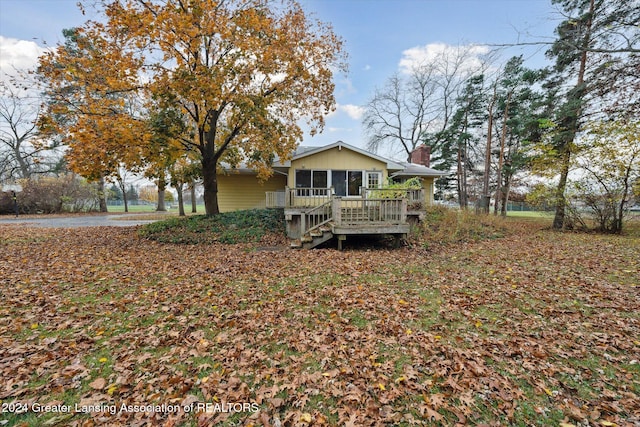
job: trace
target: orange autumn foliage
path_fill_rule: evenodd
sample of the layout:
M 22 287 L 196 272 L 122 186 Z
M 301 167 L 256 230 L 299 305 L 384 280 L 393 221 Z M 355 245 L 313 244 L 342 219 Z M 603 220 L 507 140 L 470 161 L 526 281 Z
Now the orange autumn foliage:
M 341 41 L 328 25 L 309 18 L 296 1 L 276 3 L 264 0 L 233 1 L 194 0 L 189 2 L 132 0 L 112 1 L 104 0 L 105 23 L 87 22 L 78 32 L 78 42 L 87 40 L 81 56 L 64 45 L 41 59 L 41 72 L 55 89 L 80 83 L 88 95 L 81 98 L 82 103 L 89 102 L 89 110 L 70 108 L 70 103 L 64 103 L 58 112 L 51 108 L 49 118 L 56 114 L 71 115 L 73 126 L 67 128 L 70 137 L 82 136 L 81 145 L 96 146 L 95 136 L 78 117 L 87 115 L 120 131 L 124 135 L 104 135 L 117 140 L 109 143 L 127 162 L 140 157 L 135 147 L 147 145 L 146 131 L 137 128 L 137 116 L 129 110 L 129 121 L 116 121 L 113 111 L 124 112 L 123 95 L 134 95 L 145 107 L 166 108 L 179 109 L 185 124 L 193 131 L 175 135 L 184 151 L 198 151 L 202 164 L 207 215 L 218 213 L 216 168 L 231 155 L 233 162 L 243 161 L 264 179 L 271 174 L 270 165 L 275 155 L 286 160 L 303 136 L 299 121 L 303 118 L 315 133 L 323 128 L 325 115 L 335 107 L 333 70 L 346 70 Z

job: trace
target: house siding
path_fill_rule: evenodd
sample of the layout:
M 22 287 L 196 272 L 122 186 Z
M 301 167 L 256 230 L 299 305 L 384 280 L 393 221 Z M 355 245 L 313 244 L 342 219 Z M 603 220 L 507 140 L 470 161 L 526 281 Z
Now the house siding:
M 428 206 L 433 205 L 434 201 L 433 199 L 434 195 L 434 182 L 435 178 L 433 177 L 423 177 L 422 180 L 422 186 L 425 191 L 425 202 Z
M 386 182 L 387 178 L 387 164 L 383 162 L 350 150 L 344 147 L 340 150 L 336 147 L 300 159 L 292 160 L 288 181 L 288 186 L 295 189 L 295 170 L 299 169 L 316 170 L 359 170 L 372 171 L 374 170 L 382 172 L 382 183 Z
M 263 182 L 257 179 L 257 175 L 246 174 L 230 173 L 225 175 L 221 174 L 218 175 L 218 201 L 220 212 L 227 212 L 241 210 L 265 208 L 266 204 L 266 199 L 265 192 L 270 191 L 283 191 L 287 182 L 286 176 L 275 173 L 267 180 Z

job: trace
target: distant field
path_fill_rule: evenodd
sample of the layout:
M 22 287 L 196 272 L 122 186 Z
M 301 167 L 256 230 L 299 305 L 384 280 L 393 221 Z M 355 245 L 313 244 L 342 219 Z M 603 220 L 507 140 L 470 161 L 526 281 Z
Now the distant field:
M 516 217 L 521 217 L 542 218 L 552 218 L 553 216 L 553 212 L 537 211 L 508 211 L 507 215 L 509 216 Z
M 156 212 L 156 205 L 130 205 L 128 208 L 130 212 Z M 112 205 L 108 206 L 108 212 L 119 213 L 124 213 L 124 206 L 111 206 Z M 166 208 L 168 212 L 178 212 L 178 204 L 171 204 L 170 208 Z M 204 205 L 197 205 L 197 209 L 198 213 L 203 214 L 205 211 Z M 191 211 L 191 204 L 185 206 L 185 210 L 188 215 Z

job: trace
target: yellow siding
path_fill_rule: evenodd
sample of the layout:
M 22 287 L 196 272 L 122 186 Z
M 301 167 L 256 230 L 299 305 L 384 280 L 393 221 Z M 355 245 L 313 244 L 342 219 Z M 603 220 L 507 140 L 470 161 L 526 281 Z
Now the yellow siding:
M 423 177 L 422 180 L 422 186 L 425 191 L 425 203 L 428 205 L 432 205 L 433 203 L 434 187 L 434 177 Z
M 382 182 L 386 183 L 387 175 L 386 163 L 350 150 L 344 147 L 340 150 L 337 147 L 306 157 L 292 161 L 288 181 L 288 187 L 295 188 L 295 169 L 320 170 L 352 170 L 381 171 L 383 175 Z
M 286 177 L 280 174 L 276 173 L 265 182 L 259 181 L 255 175 L 248 175 L 231 173 L 227 175 L 218 174 L 218 200 L 220 211 L 224 212 L 260 208 L 265 208 L 266 202 L 265 192 L 272 191 L 284 190 L 286 183 Z

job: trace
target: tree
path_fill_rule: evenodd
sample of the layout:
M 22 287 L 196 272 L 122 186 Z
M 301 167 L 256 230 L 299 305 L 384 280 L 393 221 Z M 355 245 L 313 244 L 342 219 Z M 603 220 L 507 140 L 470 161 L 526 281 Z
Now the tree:
M 534 70 L 524 67 L 524 62 L 522 56 L 516 56 L 507 61 L 499 77 L 499 81 L 496 116 L 499 122 L 500 134 L 496 183 L 497 187 L 494 208 L 494 215 L 500 210 L 502 215 L 506 217 L 506 209 L 512 181 L 515 174 L 528 166 L 528 157 L 526 151 L 529 141 L 539 139 L 540 130 L 538 125 L 540 117 L 543 98 L 536 87 L 544 76 L 544 70 Z
M 183 191 L 186 185 L 188 185 L 192 183 L 202 175 L 199 162 L 195 162 L 187 157 L 182 157 L 172 165 L 170 169 L 171 179 L 171 185 L 176 189 L 178 197 L 179 212 L 179 216 L 185 216 Z M 192 206 L 194 204 L 192 200 Z
M 144 112 L 137 91 L 138 76 L 128 74 L 128 70 L 121 69 L 118 65 L 126 62 L 138 64 L 126 50 L 118 49 L 108 50 L 109 40 L 88 35 L 80 28 L 63 31 L 66 43 L 53 52 L 48 52 L 40 58 L 38 72 L 47 86 L 45 109 L 39 121 L 39 127 L 45 135 L 59 138 L 68 148 L 65 155 L 70 169 L 91 181 L 98 181 L 103 188 L 105 179 L 118 181 L 124 193 L 122 176 L 128 172 L 139 172 L 145 163 L 142 148 L 150 136 L 143 117 Z M 122 47 L 122 39 L 117 39 L 116 45 Z M 95 69 L 99 63 L 100 73 Z
M 61 48 L 53 55 L 64 72 L 96 84 L 95 89 L 104 94 L 134 93 L 143 89 L 160 107 L 175 106 L 188 118 L 194 137 L 181 139 L 184 148 L 199 151 L 202 165 L 206 214 L 211 215 L 219 213 L 217 198 L 217 168 L 222 160 L 243 159 L 264 178 L 271 173 L 271 161 L 276 155 L 284 159 L 290 156 L 303 134 L 297 120 L 305 118 L 313 133 L 322 128 L 324 115 L 334 109 L 332 71 L 344 69 L 342 43 L 329 26 L 307 18 L 299 4 L 292 0 L 277 6 L 268 0 L 231 0 L 223 2 L 211 0 L 167 1 L 133 0 L 126 2 L 103 0 L 105 23 L 87 22 L 80 32 L 99 53 L 84 61 L 82 69 L 77 69 L 77 59 L 67 60 Z
M 436 137 L 443 141 L 442 145 L 443 161 L 440 166 L 443 170 L 447 170 L 455 166 L 456 174 L 456 189 L 460 208 L 467 208 L 469 200 L 468 174 L 475 170 L 474 151 L 481 138 L 481 133 L 480 129 L 483 125 L 486 117 L 486 97 L 484 85 L 484 75 L 477 75 L 468 79 L 456 102 L 457 107 L 448 127 Z
M 123 200 L 123 194 L 119 187 L 118 187 L 115 183 L 110 186 L 108 190 L 109 192 L 109 198 L 113 200 L 118 201 Z
M 432 157 L 435 163 L 448 160 L 443 154 L 444 148 L 443 132 L 449 125 L 456 107 L 455 101 L 469 77 L 482 72 L 486 64 L 481 61 L 479 65 L 474 59 L 477 51 L 476 46 L 460 46 L 453 49 L 444 49 L 433 59 L 409 69 L 404 75 L 396 74 L 389 78 L 384 88 L 377 90 L 367 105 L 363 121 L 364 127 L 369 136 L 368 148 L 374 152 L 382 148 L 400 148 L 410 162 L 411 153 L 422 141 L 431 147 Z
M 600 231 L 616 233 L 622 233 L 624 219 L 633 196 L 633 183 L 640 179 L 640 121 L 628 122 L 619 120 L 613 121 L 590 123 L 585 126 L 585 143 L 586 148 L 582 150 L 577 159 L 578 166 L 584 173 L 577 180 L 577 186 L 581 194 L 581 200 L 590 208 L 596 219 Z
M 439 116 L 439 104 L 435 96 L 436 86 L 433 78 L 434 68 L 425 66 L 414 72 L 404 80 L 399 74 L 392 75 L 383 90 L 376 90 L 374 96 L 367 105 L 363 121 L 365 128 L 369 134 L 368 148 L 375 152 L 385 144 L 392 145 L 398 144 L 409 161 L 411 157 L 411 153 L 421 141 L 423 134 L 429 127 L 434 126 Z
M 637 104 L 638 93 L 630 93 L 633 102 L 621 99 L 628 87 L 638 87 L 640 60 L 635 48 L 640 40 L 638 25 L 640 14 L 640 3 L 636 0 L 552 0 L 566 13 L 565 18 L 556 29 L 557 37 L 547 55 L 555 60 L 552 76 L 546 85 L 553 112 L 550 116 L 554 124 L 550 137 L 559 177 L 556 198 L 557 202 L 553 226 L 556 230 L 564 227 L 566 201 L 564 195 L 570 170 L 571 158 L 579 149 L 577 139 L 585 116 L 602 112 L 617 115 L 638 115 L 633 106 Z M 621 87 L 611 78 L 616 75 L 627 77 Z
M 61 171 L 63 165 L 60 161 L 60 155 L 54 151 L 57 147 L 55 141 L 41 141 L 37 121 L 40 114 L 39 99 L 25 87 L 17 87 L 9 81 L 0 83 L 0 178 L 11 180 L 18 179 L 28 179 L 34 174 Z

